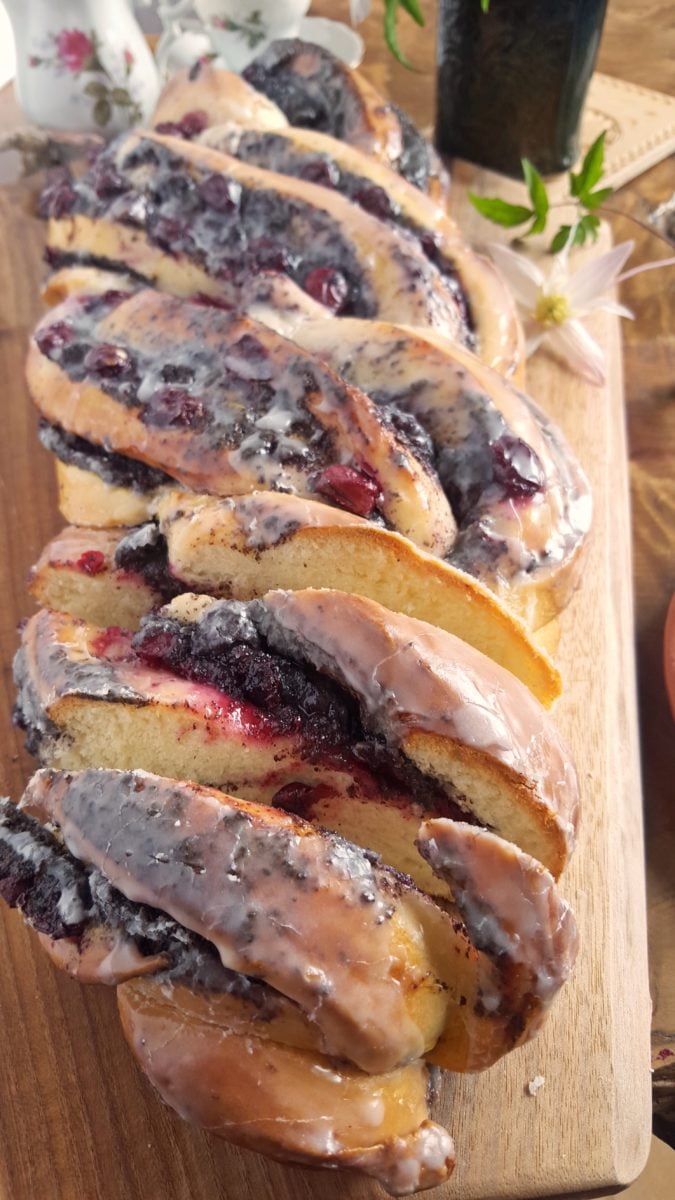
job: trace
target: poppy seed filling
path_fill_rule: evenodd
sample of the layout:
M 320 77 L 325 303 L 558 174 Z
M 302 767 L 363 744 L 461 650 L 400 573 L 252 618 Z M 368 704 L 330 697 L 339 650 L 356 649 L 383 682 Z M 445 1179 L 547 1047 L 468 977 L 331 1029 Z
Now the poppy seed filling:
M 213 944 L 159 910 L 130 900 L 115 888 L 100 871 L 76 858 L 67 848 L 54 829 L 47 827 L 6 799 L 0 799 L 0 896 L 10 907 L 19 909 L 32 927 L 53 940 L 74 939 L 83 947 L 90 930 L 103 928 L 113 933 L 121 933 L 146 957 L 161 955 L 166 959 L 165 978 L 188 982 L 190 986 L 230 992 L 262 1005 L 268 992 L 253 980 L 224 968 Z

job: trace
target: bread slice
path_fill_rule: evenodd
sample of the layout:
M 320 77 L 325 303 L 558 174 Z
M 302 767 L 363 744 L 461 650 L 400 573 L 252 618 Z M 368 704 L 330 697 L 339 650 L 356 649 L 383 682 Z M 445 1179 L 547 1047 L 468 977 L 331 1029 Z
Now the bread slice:
M 31 571 L 29 589 L 41 605 L 79 617 L 96 625 L 136 629 L 143 615 L 163 602 L 162 591 L 148 575 L 117 565 L 115 553 L 129 531 L 116 529 L 94 529 L 71 525 L 52 539 Z
M 292 125 L 305 126 L 332 134 L 387 163 L 410 181 L 442 202 L 447 198 L 449 178 L 437 154 L 404 112 L 385 98 L 357 71 L 353 70 L 323 47 L 296 39 L 279 39 L 266 47 L 243 72 L 245 79 L 280 107 Z
M 430 330 L 412 329 L 386 323 L 345 319 L 335 326 L 329 321 L 306 321 L 296 328 L 293 339 L 384 406 L 393 405 L 414 416 L 433 440 L 438 474 L 451 501 L 459 533 L 449 561 L 481 579 L 535 629 L 547 623 L 565 606 L 578 582 L 591 518 L 592 502 L 587 478 L 559 429 L 531 398 L 521 393 L 472 354 Z
M 392 1195 L 405 1195 L 440 1185 L 451 1175 L 455 1159 L 452 1138 L 442 1127 L 428 1120 L 429 1072 L 420 1061 L 376 1077 L 296 1044 L 276 1040 L 275 1030 L 252 1005 L 226 995 L 201 993 L 156 978 L 132 980 L 118 988 L 118 1005 L 123 1031 L 139 1064 L 163 1100 L 180 1115 L 228 1141 L 286 1163 L 360 1171 L 374 1178 Z
M 461 292 L 474 336 L 474 348 L 482 360 L 502 374 L 523 381 L 525 366 L 524 337 L 513 297 L 493 264 L 469 246 L 453 218 L 433 200 L 381 162 L 346 143 L 315 130 L 292 127 L 265 132 L 243 121 L 223 125 L 211 124 L 198 139 L 200 143 L 263 168 L 313 181 L 335 190 L 374 215 L 411 233 L 434 264 Z
M 164 85 L 151 119 L 153 127 L 169 124 L 174 125 L 179 135 L 193 137 L 201 124 L 236 122 L 252 129 L 273 130 L 286 128 L 289 123 L 279 107 L 249 84 L 237 73 L 216 68 L 209 61 L 173 72 Z
M 495 836 L 451 821 L 434 821 L 420 832 L 420 847 L 436 868 L 450 877 L 470 932 L 401 877 L 357 847 L 292 816 L 209 789 L 140 772 L 94 770 L 75 773 L 40 771 L 29 783 L 17 815 L 25 823 L 26 815 L 55 832 L 17 836 L 0 820 L 0 883 L 11 904 L 18 904 L 38 925 L 53 920 L 57 940 L 67 932 L 62 914 L 87 921 L 86 909 L 63 886 L 68 877 L 78 878 L 83 901 L 89 896 L 97 912 L 119 914 L 142 947 L 166 947 L 166 970 L 173 981 L 250 999 L 259 1010 L 273 1041 L 342 1058 L 373 1074 L 396 1069 L 426 1053 L 431 1062 L 461 1070 L 480 1069 L 534 1034 L 574 962 L 577 932 L 572 914 L 546 870 Z M 220 1015 L 236 1025 L 241 1007 L 224 1000 Z M 64 838 L 66 849 L 51 867 L 54 836 Z M 61 895 L 52 918 L 45 912 Z
M 56 472 L 59 509 L 64 518 L 75 525 L 88 526 L 104 529 L 139 525 L 150 520 L 163 493 L 163 488 L 142 491 L 112 483 L 103 478 L 93 470 L 56 460 Z
M 54 824 L 62 831 L 69 851 L 80 861 L 100 871 L 121 895 L 156 909 L 215 946 L 224 968 L 261 980 L 299 1006 L 317 1028 L 326 1052 L 374 1073 L 395 1069 L 432 1049 L 458 1001 L 448 995 L 439 966 L 469 944 L 447 915 L 395 872 L 371 862 L 364 851 L 283 812 L 208 789 L 139 772 L 86 771 L 81 773 L 43 772 L 32 777 L 21 806 L 44 823 Z
M 443 816 L 467 813 L 525 850 L 559 875 L 573 847 L 579 795 L 573 764 L 549 717 L 522 683 L 464 642 L 421 621 L 390 612 L 373 601 L 336 591 L 271 592 L 249 606 L 181 595 L 157 616 L 147 618 L 132 647 L 130 634 L 89 626 L 63 614 L 40 611 L 25 627 L 16 666 L 20 717 L 41 760 L 65 768 L 99 766 L 144 769 L 224 786 L 239 794 L 303 811 L 382 854 L 430 891 L 441 891 L 413 845 L 419 823 L 430 806 Z M 249 636 L 255 651 L 237 650 L 253 683 L 229 684 L 219 665 L 232 646 L 246 645 Z M 339 686 L 320 700 L 325 688 L 307 667 L 317 668 Z M 299 679 L 309 680 L 306 700 L 282 700 L 288 688 L 306 687 Z M 349 695 L 357 700 L 362 717 L 350 716 Z M 234 633 L 211 633 L 232 623 Z M 297 664 L 287 685 L 288 661 Z M 256 683 L 257 663 L 264 673 Z
M 498 665 L 452 635 L 413 618 L 391 613 L 371 600 L 334 591 L 272 592 L 264 598 L 260 627 L 271 647 L 300 657 L 357 695 L 366 719 L 392 746 L 397 746 L 424 773 L 446 787 L 475 818 L 546 865 L 558 877 L 574 844 L 578 813 L 578 784 L 574 765 L 551 720 L 524 685 Z M 172 604 L 178 612 L 183 601 L 180 597 Z
M 483 829 L 459 822 L 433 818 L 421 826 L 417 845 L 436 873 L 449 879 L 453 897 L 474 945 L 494 963 L 499 973 L 499 986 L 493 1000 L 505 1025 L 519 1027 L 525 1013 L 529 1038 L 543 1025 L 551 1003 L 570 973 L 576 958 L 578 943 L 576 922 L 568 902 L 562 898 L 550 873 L 537 861 L 512 844 Z M 488 1060 L 492 1062 L 494 1050 L 489 1040 L 484 1044 Z M 487 990 L 483 994 L 483 1004 L 491 1003 Z M 443 1037 L 436 1053 L 443 1057 Z M 480 1052 L 474 1045 L 475 1062 Z
M 147 290 L 71 298 L 50 312 L 33 334 L 27 364 L 28 386 L 44 421 L 103 449 L 148 464 L 187 486 L 220 495 L 242 494 L 263 486 L 305 494 L 326 495 L 364 515 L 378 516 L 435 553 L 443 554 L 453 541 L 454 524 L 447 500 L 422 450 L 404 430 L 402 434 L 377 406 L 291 342 L 249 318 Z
M 166 600 L 183 584 L 183 590 L 245 601 L 264 595 L 272 586 L 292 590 L 327 587 L 368 597 L 390 609 L 424 620 L 461 638 L 520 678 L 547 708 L 561 693 L 560 675 L 548 656 L 532 642 L 523 625 L 479 582 L 442 561 L 416 549 L 410 541 L 345 512 L 320 503 L 280 493 L 260 492 L 244 497 L 220 500 L 174 491 L 157 503 L 158 524 L 139 531 L 66 528 L 47 545 L 31 573 L 31 592 L 42 606 L 67 612 L 98 625 L 114 625 L 135 629 L 142 615 Z
M 341 315 L 379 316 L 437 328 L 464 341 L 469 335 L 457 296 L 411 236 L 378 220 L 340 195 L 319 186 L 251 166 L 205 146 L 149 132 L 133 132 L 116 141 L 100 155 L 87 174 L 72 184 L 64 200 L 63 188 L 43 193 L 42 210 L 49 218 L 48 251 L 52 265 L 85 264 L 132 271 L 162 290 L 187 297 L 198 292 L 232 305 L 239 302 L 242 287 L 262 270 L 273 270 L 288 276 L 296 286 Z

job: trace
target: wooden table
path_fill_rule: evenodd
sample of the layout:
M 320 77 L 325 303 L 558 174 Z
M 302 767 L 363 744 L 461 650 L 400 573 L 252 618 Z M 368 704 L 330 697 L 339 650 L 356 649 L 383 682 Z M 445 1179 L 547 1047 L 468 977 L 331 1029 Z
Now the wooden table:
M 672 466 L 675 449 L 675 410 L 672 381 L 675 362 L 675 337 L 668 327 L 668 300 L 673 294 L 672 274 L 640 276 L 626 284 L 622 298 L 635 311 L 637 322 L 624 324 L 626 389 L 633 489 L 636 625 L 647 824 L 652 987 L 655 1004 L 654 1039 L 656 1051 L 675 1049 L 675 954 L 671 932 L 675 921 L 675 884 L 672 866 L 675 856 L 675 822 L 670 801 L 675 773 L 673 730 L 668 711 L 660 666 L 662 629 L 668 597 L 675 589 L 675 473 Z M 675 29 L 668 30 L 669 0 L 644 0 L 638 8 L 627 0 L 611 0 L 599 65 L 602 71 L 669 92 L 675 89 Z M 377 3 L 363 30 L 369 47 L 363 70 L 382 91 L 392 93 L 423 125 L 432 119 L 433 6 L 428 0 L 422 4 L 429 18 L 427 30 L 419 32 L 405 16 L 400 17 L 401 39 L 412 59 L 430 69 L 422 78 L 404 71 L 389 57 L 380 34 L 381 3 Z M 675 168 L 672 162 L 660 164 L 616 194 L 615 207 L 642 218 L 675 190 Z M 39 274 L 38 251 L 29 219 L 16 221 L 17 240 L 13 280 L 24 296 Z M 620 216 L 612 219 L 615 239 L 636 238 L 635 263 L 649 261 L 672 252 L 652 235 Z M 11 496 L 2 499 L 10 521 L 24 523 L 27 548 L 45 542 L 55 525 L 48 525 L 43 504 L 26 513 L 15 513 Z M 23 579 L 32 555 L 29 549 L 12 564 L 13 595 L 10 605 L 24 611 Z M 15 127 L 19 118 L 10 88 L 0 94 L 0 130 Z M 32 414 L 21 415 L 15 452 L 20 455 L 33 439 Z M 3 620 L 1 652 L 3 671 L 7 673 L 14 633 Z M 665 1064 L 656 1071 L 656 1098 L 674 1087 Z M 315 11 L 346 17 L 347 3 L 315 3 Z M 4 370 L 20 372 L 23 366 L 18 352 L 15 360 L 3 359 Z M 46 466 L 40 489 L 52 488 L 51 467 Z M 5 677 L 3 709 L 11 689 Z M 5 209 L 6 198 L 0 197 L 0 217 Z M 0 721 L 8 721 L 8 712 L 0 710 Z

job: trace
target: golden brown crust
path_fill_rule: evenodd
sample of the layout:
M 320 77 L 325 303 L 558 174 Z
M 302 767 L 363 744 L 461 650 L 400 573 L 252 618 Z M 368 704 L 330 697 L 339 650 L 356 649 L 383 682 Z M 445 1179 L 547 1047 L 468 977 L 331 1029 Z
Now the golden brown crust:
M 285 116 L 275 104 L 253 88 L 239 74 L 214 68 L 211 63 L 203 63 L 196 74 L 187 68 L 173 72 L 165 84 L 149 123 L 154 127 L 165 122 L 178 123 L 188 113 L 205 113 L 210 123 L 234 121 L 253 129 L 280 130 L 288 126 Z
M 312 1051 L 273 1039 L 275 1033 L 238 999 L 233 1007 L 232 998 L 205 993 L 200 995 L 157 979 L 127 983 L 118 989 L 118 1005 L 124 1033 L 135 1056 L 164 1101 L 185 1118 L 234 1143 L 277 1159 L 308 1165 L 360 1170 L 376 1178 L 392 1194 L 400 1195 L 438 1185 L 448 1177 L 455 1163 L 452 1141 L 447 1133 L 427 1120 L 428 1073 L 421 1063 L 412 1064 L 385 1075 L 370 1076 Z

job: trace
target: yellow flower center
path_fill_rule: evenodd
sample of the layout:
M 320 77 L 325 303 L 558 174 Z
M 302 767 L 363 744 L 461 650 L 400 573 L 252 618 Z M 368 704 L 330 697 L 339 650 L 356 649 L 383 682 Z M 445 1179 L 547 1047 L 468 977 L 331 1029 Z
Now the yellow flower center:
M 564 295 L 556 294 L 539 294 L 534 310 L 534 316 L 537 322 L 547 328 L 561 325 L 570 317 L 571 312 L 568 300 Z

